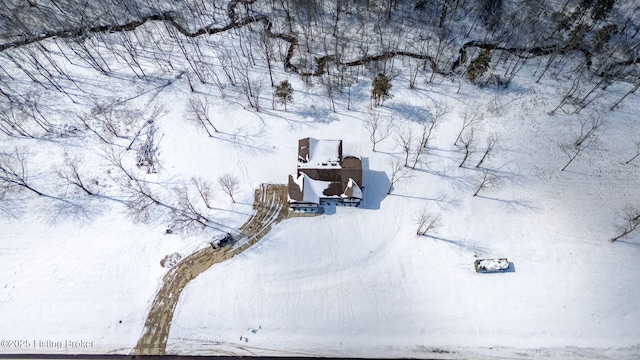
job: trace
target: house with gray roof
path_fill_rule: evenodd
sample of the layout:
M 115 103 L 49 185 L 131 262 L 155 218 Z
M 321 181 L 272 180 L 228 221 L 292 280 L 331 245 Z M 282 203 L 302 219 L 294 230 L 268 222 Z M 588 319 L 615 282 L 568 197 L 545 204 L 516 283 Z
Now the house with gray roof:
M 297 172 L 289 176 L 288 187 L 288 201 L 291 210 L 305 212 L 320 212 L 323 205 L 359 206 L 362 196 L 362 163 L 360 157 L 342 154 L 342 140 L 324 140 L 312 138 L 299 139 L 298 147 Z

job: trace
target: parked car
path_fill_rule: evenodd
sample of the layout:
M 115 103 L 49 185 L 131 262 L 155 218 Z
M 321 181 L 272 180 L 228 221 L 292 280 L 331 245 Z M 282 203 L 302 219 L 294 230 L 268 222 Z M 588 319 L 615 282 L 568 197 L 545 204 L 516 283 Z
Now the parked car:
M 228 233 L 226 233 L 224 237 L 218 239 L 214 239 L 214 240 L 210 242 L 210 244 L 214 250 L 227 245 L 233 243 L 235 240 L 232 234 Z

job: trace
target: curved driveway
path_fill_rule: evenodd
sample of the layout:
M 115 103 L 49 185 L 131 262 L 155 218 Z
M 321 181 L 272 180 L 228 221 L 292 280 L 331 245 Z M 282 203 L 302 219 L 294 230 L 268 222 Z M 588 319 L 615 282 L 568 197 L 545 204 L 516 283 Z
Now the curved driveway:
M 278 185 L 266 184 L 255 191 L 254 209 L 256 213 L 240 227 L 236 242 L 232 245 L 222 247 L 214 250 L 210 247 L 204 248 L 186 257 L 175 266 L 170 269 L 163 279 L 162 286 L 156 295 L 145 323 L 145 329 L 131 355 L 164 355 L 166 351 L 166 346 L 174 311 L 182 291 L 188 283 L 214 264 L 227 260 L 245 250 L 257 242 L 270 231 L 272 225 L 284 219 L 287 215 L 287 194 L 285 185 Z

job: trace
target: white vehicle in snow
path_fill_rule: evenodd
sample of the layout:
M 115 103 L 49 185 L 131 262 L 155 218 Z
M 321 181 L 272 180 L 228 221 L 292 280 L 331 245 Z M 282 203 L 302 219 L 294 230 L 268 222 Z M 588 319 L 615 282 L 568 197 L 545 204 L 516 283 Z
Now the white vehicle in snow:
M 474 265 L 476 272 L 480 272 L 484 273 L 491 272 L 498 272 L 507 270 L 509 268 L 509 264 L 508 259 L 504 258 L 497 259 L 479 259 L 474 261 Z

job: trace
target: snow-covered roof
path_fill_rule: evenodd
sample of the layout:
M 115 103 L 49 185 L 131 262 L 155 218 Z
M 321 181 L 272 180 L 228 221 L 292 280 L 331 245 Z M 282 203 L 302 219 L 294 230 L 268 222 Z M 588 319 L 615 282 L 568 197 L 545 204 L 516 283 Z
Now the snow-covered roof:
M 348 179 L 347 185 L 344 192 L 341 196 L 342 197 L 348 197 L 362 199 L 362 191 L 356 182 L 351 178 Z
M 338 198 L 355 198 L 362 199 L 362 160 L 356 156 L 342 156 L 342 140 L 321 140 L 309 137 L 298 140 L 298 174 L 290 175 L 288 189 L 290 203 L 299 202 L 319 203 L 319 199 Z
M 288 198 L 289 202 L 306 202 L 318 204 L 321 198 L 329 198 L 352 197 L 344 194 L 348 192 L 347 190 L 351 191 L 351 189 L 347 189 L 341 196 L 339 190 L 337 193 L 331 194 L 336 187 L 339 189 L 340 183 L 336 182 L 316 180 L 311 178 L 304 173 L 300 173 L 300 175 L 290 175 L 289 193 Z M 358 186 L 353 182 L 352 190 L 355 192 L 358 191 L 361 199 L 361 192 Z
M 301 175 L 305 175 L 303 174 L 300 175 L 302 176 L 292 176 L 294 183 L 298 185 L 300 192 L 304 191 L 303 190 L 303 178 L 305 178 Z
M 306 138 L 299 141 L 298 167 L 303 168 L 333 168 L 338 169 L 342 166 L 340 164 L 341 158 L 341 140 L 321 140 L 313 138 Z
M 325 181 L 315 180 L 303 174 L 301 175 L 304 176 L 304 185 L 303 198 L 305 202 L 309 202 L 318 203 L 320 198 L 336 197 L 337 196 L 328 196 L 323 193 L 327 190 L 332 183 L 333 182 Z

